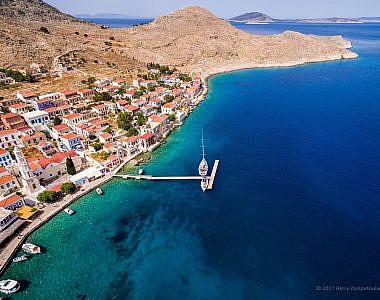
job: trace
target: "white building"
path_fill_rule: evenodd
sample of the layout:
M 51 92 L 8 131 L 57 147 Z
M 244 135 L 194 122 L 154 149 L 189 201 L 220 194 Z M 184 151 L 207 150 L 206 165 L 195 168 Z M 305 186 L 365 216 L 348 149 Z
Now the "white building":
M 5 149 L 12 146 L 20 145 L 21 143 L 19 139 L 21 135 L 21 133 L 15 129 L 11 129 L 7 130 L 0 130 L 0 147 L 4 149 Z
M 12 159 L 8 151 L 6 151 L 0 148 L 0 166 L 8 166 L 12 164 Z
M 100 178 L 105 175 L 106 171 L 107 172 L 106 168 L 102 167 L 97 167 L 99 168 L 93 167 L 89 167 L 91 168 L 88 168 L 83 171 L 71 176 L 69 180 L 74 183 L 77 187 L 82 186 L 96 179 Z
M 2 231 L 7 227 L 14 221 L 18 218 L 17 213 L 16 215 L 13 211 L 6 209 L 5 209 L 2 207 L 0 207 L 0 231 Z
M 49 115 L 47 112 L 43 111 L 33 111 L 22 114 L 22 115 L 27 123 L 28 123 L 28 125 L 38 130 L 41 129 L 41 126 L 50 122 Z

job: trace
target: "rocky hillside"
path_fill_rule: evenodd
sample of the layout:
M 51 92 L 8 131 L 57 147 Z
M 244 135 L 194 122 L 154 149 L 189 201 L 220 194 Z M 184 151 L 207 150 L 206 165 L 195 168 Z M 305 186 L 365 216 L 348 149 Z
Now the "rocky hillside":
M 44 20 L 51 21 L 51 20 L 58 21 L 75 21 L 76 19 L 69 15 L 63 13 L 54 7 L 40 0 L 31 0 L 27 1 L 21 0 L 0 0 L 0 16 L 4 18 L 27 21 L 40 21 Z
M 178 67 L 188 71 L 197 69 L 206 74 L 251 67 L 279 66 L 292 65 L 310 62 L 356 57 L 354 53 L 348 50 L 351 44 L 340 37 L 322 37 L 291 32 L 270 36 L 252 35 L 239 30 L 202 8 L 190 7 L 177 11 L 167 16 L 160 17 L 150 24 L 126 29 L 103 29 L 98 25 L 82 22 L 61 12 L 39 0 L 0 0 L 0 64 L 5 67 L 24 68 L 32 62 L 45 64 L 50 69 L 55 68 L 60 60 L 68 54 L 72 55 L 79 63 L 75 65 L 83 74 L 92 73 L 93 75 L 102 74 L 106 71 L 112 73 L 137 69 L 149 61 Z M 45 26 L 47 31 L 40 28 Z

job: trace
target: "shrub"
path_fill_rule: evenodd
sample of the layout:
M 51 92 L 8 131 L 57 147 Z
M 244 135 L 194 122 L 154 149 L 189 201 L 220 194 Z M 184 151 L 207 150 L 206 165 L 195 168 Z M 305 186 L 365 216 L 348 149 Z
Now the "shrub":
M 50 33 L 48 29 L 49 28 L 44 27 L 46 26 L 41 26 L 39 30 L 44 33 L 47 34 L 49 34 Z

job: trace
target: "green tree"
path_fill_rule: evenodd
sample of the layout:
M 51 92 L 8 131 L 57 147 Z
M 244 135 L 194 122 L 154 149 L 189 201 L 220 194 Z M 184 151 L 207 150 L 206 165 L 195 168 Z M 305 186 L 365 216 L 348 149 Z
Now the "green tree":
M 97 102 L 101 102 L 110 101 L 112 98 L 112 96 L 106 92 L 101 92 L 103 93 L 96 93 L 93 98 L 93 100 Z
M 124 130 L 128 130 L 132 127 L 131 123 L 132 121 L 132 117 L 130 113 L 126 112 L 120 112 L 117 117 L 117 124 L 119 128 Z
M 127 136 L 134 136 L 138 135 L 138 130 L 136 128 L 132 127 L 128 130 Z
M 175 121 L 176 119 L 176 118 L 175 114 L 170 114 L 169 113 L 168 118 L 170 121 Z
M 62 120 L 57 116 L 55 116 L 53 122 L 54 126 L 60 125 L 62 122 Z
M 52 137 L 48 130 L 41 130 L 42 134 L 43 132 L 44 134 L 49 141 L 50 139 L 51 141 Z
M 126 93 L 126 89 L 124 87 L 120 87 L 117 91 L 116 93 L 119 95 L 124 95 Z
M 176 98 L 172 95 L 168 94 L 164 96 L 164 99 L 165 103 L 168 103 L 174 100 Z
M 96 143 L 92 145 L 95 151 L 97 152 L 102 149 L 104 144 L 102 143 Z
M 145 125 L 147 121 L 147 120 L 146 116 L 145 118 L 142 112 L 141 111 L 137 113 L 137 125 L 140 126 Z
M 66 165 L 67 173 L 70 175 L 75 175 L 76 173 L 75 165 L 74 164 L 71 158 L 72 157 L 67 157 L 66 160 Z
M 50 203 L 56 200 L 57 198 L 57 193 L 54 191 L 49 191 L 45 190 L 45 191 L 39 193 L 37 197 L 37 199 L 39 202 L 46 203 Z
M 76 185 L 74 183 L 70 182 L 66 182 L 61 185 L 60 189 L 62 193 L 68 195 L 66 194 L 70 194 L 74 192 L 76 188 Z
M 112 128 L 109 126 L 102 131 L 110 134 L 112 132 Z

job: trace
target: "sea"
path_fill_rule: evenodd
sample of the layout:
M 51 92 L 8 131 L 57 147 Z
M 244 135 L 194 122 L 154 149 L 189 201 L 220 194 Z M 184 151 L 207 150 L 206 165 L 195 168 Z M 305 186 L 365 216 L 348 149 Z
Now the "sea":
M 70 206 L 77 214 L 69 216 L 63 212 L 30 236 L 28 241 L 43 246 L 46 251 L 24 262 L 11 264 L 3 277 L 22 281 L 23 288 L 11 299 L 93 299 L 174 300 L 179 299 L 246 300 L 380 299 L 380 24 L 302 24 L 283 23 L 263 25 L 233 24 L 249 33 L 276 34 L 289 30 L 322 35 L 341 35 L 352 42 L 354 51 L 359 54 L 359 59 L 320 63 L 292 67 L 245 70 L 213 76 L 209 81 L 210 93 L 180 128 L 176 130 L 143 167 L 147 175 L 196 175 L 201 152 L 201 132 L 204 131 L 207 159 L 211 168 L 216 158 L 220 162 L 213 190 L 203 194 L 198 181 L 175 181 L 161 182 L 114 180 L 103 186 L 104 196 L 91 192 Z M 131 23 L 118 21 L 117 27 L 128 27 Z M 116 27 L 110 20 L 96 21 Z

